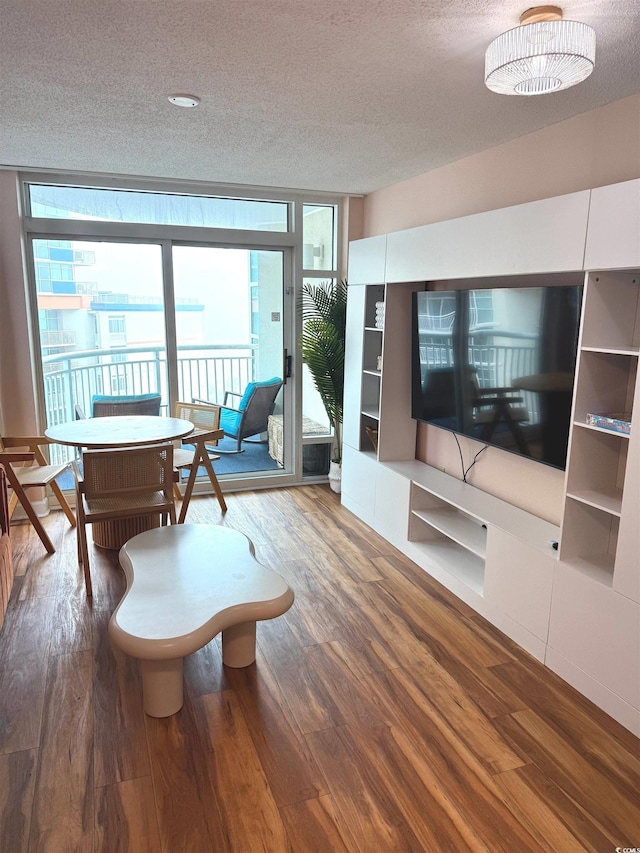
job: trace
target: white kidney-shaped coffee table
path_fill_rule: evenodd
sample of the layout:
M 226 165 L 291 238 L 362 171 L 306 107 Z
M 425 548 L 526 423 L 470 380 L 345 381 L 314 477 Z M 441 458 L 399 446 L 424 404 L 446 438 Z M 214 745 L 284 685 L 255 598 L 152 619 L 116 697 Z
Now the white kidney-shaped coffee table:
M 165 717 L 176 713 L 183 705 L 183 658 L 206 645 L 221 631 L 223 664 L 234 668 L 245 667 L 254 662 L 256 655 L 256 621 L 275 618 L 286 612 L 294 602 L 294 593 L 280 575 L 257 562 L 252 542 L 242 533 L 223 526 L 184 524 L 153 529 L 133 537 L 120 549 L 120 559 L 127 581 L 127 590 L 110 620 L 109 635 L 115 646 L 141 661 L 144 711 L 152 717 Z

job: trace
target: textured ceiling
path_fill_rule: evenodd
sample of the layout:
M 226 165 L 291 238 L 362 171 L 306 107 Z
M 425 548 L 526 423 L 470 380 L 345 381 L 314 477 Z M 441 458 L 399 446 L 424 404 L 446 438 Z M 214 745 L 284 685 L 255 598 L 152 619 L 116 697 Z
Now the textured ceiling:
M 490 92 L 483 84 L 484 50 L 493 37 L 516 25 L 527 3 L 499 0 L 243 0 L 0 0 L 0 166 L 96 172 L 321 190 L 360 194 L 386 186 L 640 91 L 638 48 L 640 4 L 637 0 L 570 0 L 564 7 L 565 16 L 593 25 L 597 35 L 596 69 L 586 82 L 563 92 L 535 98 L 504 97 Z M 171 93 L 193 93 L 203 100 L 197 109 L 178 109 L 166 100 Z

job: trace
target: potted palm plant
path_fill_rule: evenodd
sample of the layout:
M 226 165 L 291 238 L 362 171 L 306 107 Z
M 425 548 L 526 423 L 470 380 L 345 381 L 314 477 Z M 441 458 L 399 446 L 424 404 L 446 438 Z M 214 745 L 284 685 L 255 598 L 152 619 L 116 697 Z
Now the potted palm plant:
M 345 353 L 347 286 L 346 280 L 332 280 L 303 284 L 300 303 L 303 326 L 300 340 L 303 359 L 307 365 L 325 409 L 334 434 L 333 454 L 329 474 L 330 487 L 339 493 L 341 478 L 343 406 Z

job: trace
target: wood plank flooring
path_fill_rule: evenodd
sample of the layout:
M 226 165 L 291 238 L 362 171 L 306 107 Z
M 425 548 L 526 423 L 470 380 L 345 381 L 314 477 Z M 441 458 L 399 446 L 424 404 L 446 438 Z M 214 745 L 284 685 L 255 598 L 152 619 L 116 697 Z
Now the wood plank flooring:
M 125 589 L 116 554 L 92 549 L 93 601 L 88 604 L 76 558 L 75 534 L 58 511 L 45 521 L 57 551 L 48 558 L 29 524 L 11 528 L 17 579 L 0 637 L 0 853 L 254 853 L 393 853 L 459 851 L 572 853 L 640 846 L 640 742 L 515 645 L 349 513 L 326 486 L 227 494 L 228 512 L 223 518 L 214 497 L 193 498 L 187 520 L 192 523 L 221 523 L 244 532 L 253 540 L 259 560 L 282 574 L 296 592 L 296 602 L 283 618 L 258 624 L 257 664 L 238 671 L 222 667 L 219 637 L 185 662 L 185 706 L 176 716 L 158 720 L 143 714 L 138 664 L 112 648 L 106 635 L 109 617 Z

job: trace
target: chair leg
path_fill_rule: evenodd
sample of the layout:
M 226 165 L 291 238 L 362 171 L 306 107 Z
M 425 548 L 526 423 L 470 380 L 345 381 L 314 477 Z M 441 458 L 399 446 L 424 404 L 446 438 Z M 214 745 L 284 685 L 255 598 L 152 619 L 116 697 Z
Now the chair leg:
M 178 524 L 184 523 L 188 507 L 190 501 L 194 486 L 201 455 L 200 448 L 196 446 L 192 463 L 189 467 L 189 475 L 178 520 Z
M 217 447 L 215 452 L 223 456 L 228 455 L 235 455 L 242 452 L 245 452 L 241 445 L 243 440 L 243 439 L 236 436 L 228 433 L 224 433 L 224 438 L 227 438 L 236 440 L 236 449 L 227 450 Z
M 86 594 L 88 598 L 92 598 L 92 585 L 89 564 L 88 555 L 83 563 L 83 569 L 85 584 Z
M 88 545 L 86 531 L 86 525 L 83 519 L 79 518 L 77 526 L 78 550 L 78 554 L 79 562 L 82 564 L 84 576 L 86 592 L 87 597 L 92 597 L 92 587 L 89 564 Z
M 76 521 L 75 516 L 63 493 L 55 479 L 49 484 L 58 500 L 60 505 L 68 519 L 72 527 L 76 527 Z M 48 462 L 39 446 L 35 446 L 34 449 L 35 457 L 40 465 L 47 465 Z
M 25 491 L 18 480 L 10 465 L 6 465 L 6 471 L 9 482 L 20 503 L 36 531 L 49 555 L 55 553 L 55 548 L 40 521 L 27 496 Z
M 53 491 L 56 496 L 61 507 L 68 519 L 72 527 L 76 527 L 76 518 L 61 489 L 54 479 L 50 484 Z
M 227 512 L 227 507 L 226 502 L 210 459 L 206 451 L 202 457 L 202 460 L 221 508 L 222 512 Z

